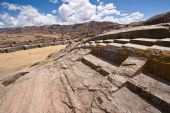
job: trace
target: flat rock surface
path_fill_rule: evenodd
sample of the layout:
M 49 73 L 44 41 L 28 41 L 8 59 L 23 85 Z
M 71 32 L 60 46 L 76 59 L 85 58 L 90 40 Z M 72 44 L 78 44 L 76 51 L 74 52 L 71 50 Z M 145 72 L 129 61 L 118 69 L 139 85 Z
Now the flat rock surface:
M 93 55 L 90 54 L 85 56 L 82 58 L 90 62 L 98 67 L 100 67 L 105 70 L 109 72 L 110 73 L 112 73 L 116 68 L 116 66 L 106 62 L 99 58 Z
M 139 57 L 130 57 L 132 56 L 129 57 L 123 62 L 122 63 L 117 69 L 116 72 L 118 74 L 126 76 L 131 77 L 141 72 L 143 67 L 147 61 L 147 59 Z
M 133 93 L 128 89 L 125 87 L 122 88 L 118 91 L 117 92 L 112 94 L 113 99 L 112 101 L 115 106 L 119 109 L 119 112 L 124 113 L 162 113 L 159 110 L 155 109 L 152 105 L 148 104 L 145 100 L 142 99 L 137 95 Z
M 132 79 L 132 83 L 133 83 L 142 88 L 144 88 L 144 89 L 157 97 L 158 97 L 163 100 L 170 104 L 170 87 L 169 83 L 158 78 L 153 78 L 156 76 L 151 76 L 143 74 L 141 74 L 136 76 Z
M 136 38 L 134 39 L 130 39 L 133 40 L 138 41 L 151 42 L 155 42 L 159 39 L 155 39 L 143 38 Z

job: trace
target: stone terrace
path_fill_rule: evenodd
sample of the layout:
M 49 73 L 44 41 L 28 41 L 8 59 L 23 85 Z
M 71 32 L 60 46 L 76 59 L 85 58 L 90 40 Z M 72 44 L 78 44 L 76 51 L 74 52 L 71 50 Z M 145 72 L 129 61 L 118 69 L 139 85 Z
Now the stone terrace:
M 68 44 L 70 41 L 70 39 L 64 39 L 66 40 L 53 38 L 49 38 L 47 39 L 42 39 L 32 40 L 19 42 L 13 41 L 0 41 L 0 53 L 8 53 L 17 51 L 31 49 L 36 48 L 40 48 L 50 46 L 61 45 Z M 73 40 L 76 41 L 78 40 Z

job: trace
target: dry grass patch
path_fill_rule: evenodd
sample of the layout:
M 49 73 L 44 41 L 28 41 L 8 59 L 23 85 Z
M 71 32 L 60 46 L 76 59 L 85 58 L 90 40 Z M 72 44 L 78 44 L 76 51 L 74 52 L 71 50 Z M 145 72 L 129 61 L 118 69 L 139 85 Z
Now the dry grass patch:
M 61 49 L 65 48 L 65 45 L 59 45 L 57 46 L 51 46 L 43 48 L 39 48 L 28 50 L 19 51 L 11 53 L 8 53 L 0 54 L 0 79 L 5 77 L 10 74 L 16 71 L 26 67 L 29 66 L 30 66 L 37 62 L 44 60 L 49 54 L 60 51 Z

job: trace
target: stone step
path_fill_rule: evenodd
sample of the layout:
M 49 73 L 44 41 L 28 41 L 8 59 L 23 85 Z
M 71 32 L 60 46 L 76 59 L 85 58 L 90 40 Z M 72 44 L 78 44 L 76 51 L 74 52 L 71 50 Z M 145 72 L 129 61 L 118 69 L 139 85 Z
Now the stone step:
M 164 47 L 155 45 L 153 46 L 149 48 L 148 47 L 148 52 L 150 52 L 152 56 L 159 56 L 166 57 L 170 57 L 170 47 Z
M 0 48 L 0 53 L 6 53 L 7 51 L 7 49 L 5 48 Z
M 105 76 L 109 75 L 110 73 L 114 72 L 114 71 L 116 68 L 116 66 L 105 61 L 104 60 L 97 57 L 93 55 L 89 54 L 87 55 L 86 55 L 82 58 L 82 62 L 92 68 L 100 73 Z
M 95 40 L 95 43 L 103 43 L 103 40 Z
M 26 45 L 23 46 L 24 50 L 36 48 L 40 47 L 41 43 L 39 44 Z
M 4 48 L 11 47 L 11 45 L 0 45 L 0 48 Z
M 11 44 L 12 47 L 18 46 L 29 45 L 30 43 L 30 41 L 24 41 L 22 42 L 18 42 L 14 44 Z
M 170 47 L 170 38 L 167 38 L 163 39 L 157 40 L 156 45 L 168 47 Z
M 115 92 L 112 93 L 112 102 L 116 108 L 117 108 L 119 113 L 161 113 L 161 111 L 160 111 L 156 108 L 143 99 L 141 98 L 136 94 L 132 92 L 132 91 L 125 87 L 123 87 L 121 88 Z
M 135 38 L 137 39 L 132 39 L 131 38 L 130 43 L 137 44 L 141 45 L 152 46 L 156 43 L 157 39 L 153 39 L 143 38 Z
M 130 39 L 114 39 L 114 42 L 117 43 L 125 44 L 130 42 Z
M 131 90 L 136 93 L 143 98 L 151 103 L 162 111 L 166 113 L 169 113 L 170 111 L 170 82 L 168 81 L 166 81 L 156 76 L 150 75 L 146 75 L 142 73 L 134 77 L 127 83 L 127 87 Z
M 136 75 L 141 73 L 143 69 L 145 64 L 146 64 L 147 60 L 146 58 L 140 57 L 134 57 L 130 56 L 123 62 L 122 62 L 120 66 L 116 69 L 115 73 L 121 75 L 129 77 L 132 77 Z
M 107 78 L 108 81 L 111 82 L 111 83 L 119 88 L 121 88 L 123 85 L 124 87 L 124 85 L 128 80 L 128 78 L 124 76 L 116 74 L 110 74 L 112 75 L 108 75 Z
M 2 41 L 1 43 L 0 41 L 0 45 L 9 45 L 17 43 L 14 41 Z
M 106 46 L 110 47 L 119 48 L 121 48 L 123 44 L 115 43 L 110 43 Z
M 22 50 L 23 50 L 23 46 L 14 46 L 16 47 L 12 47 L 6 48 L 6 52 L 8 53 L 17 51 Z
M 144 56 L 146 56 L 146 52 L 149 47 L 149 46 L 140 45 L 128 43 L 121 46 L 129 53 L 127 54 L 131 55 Z
M 115 41 L 113 39 L 109 39 L 107 40 L 103 40 L 104 43 L 113 43 Z
M 115 63 L 119 65 L 119 64 L 127 58 L 127 56 L 124 49 L 122 47 L 123 44 L 115 43 L 110 43 L 106 45 L 105 43 L 105 46 L 102 46 L 94 48 L 93 49 L 92 53 L 96 55 L 97 56 L 101 57 Z

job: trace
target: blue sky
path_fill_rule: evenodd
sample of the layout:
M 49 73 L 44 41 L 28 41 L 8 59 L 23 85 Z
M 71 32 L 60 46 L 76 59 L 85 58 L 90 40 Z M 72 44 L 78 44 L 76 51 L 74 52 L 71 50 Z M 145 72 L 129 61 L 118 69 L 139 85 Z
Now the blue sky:
M 0 0 L 0 27 L 18 27 L 35 25 L 39 26 L 40 25 L 63 24 L 72 24 L 85 22 L 93 20 L 100 21 L 111 21 L 124 24 L 137 21 L 144 20 L 148 19 L 148 18 L 157 14 L 165 12 L 170 11 L 170 0 Z

